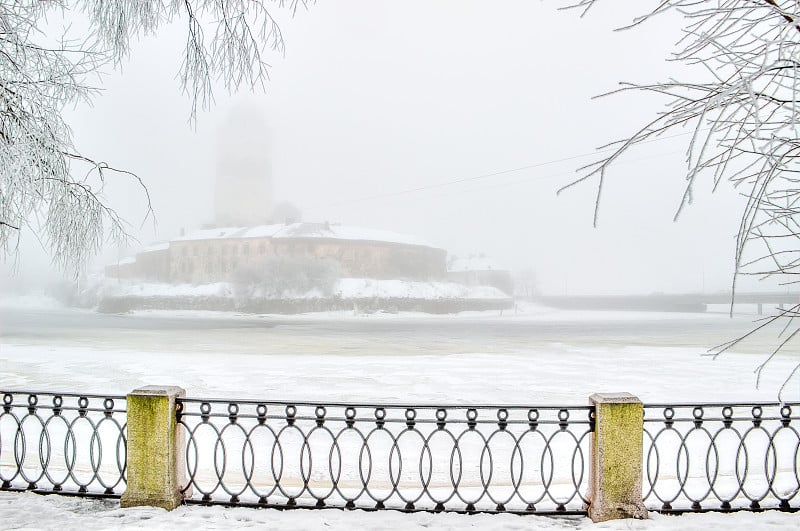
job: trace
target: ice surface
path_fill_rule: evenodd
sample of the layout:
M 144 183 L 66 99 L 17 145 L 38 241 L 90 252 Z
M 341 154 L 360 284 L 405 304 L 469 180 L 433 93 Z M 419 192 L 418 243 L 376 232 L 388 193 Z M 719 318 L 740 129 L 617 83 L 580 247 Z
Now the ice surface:
M 0 378 L 4 388 L 123 393 L 146 384 L 168 384 L 186 387 L 187 395 L 285 400 L 398 402 L 409 403 L 585 404 L 590 393 L 628 391 L 648 402 L 775 400 L 776 390 L 796 359 L 786 355 L 770 365 L 760 389 L 756 389 L 752 371 L 763 359 L 763 344 L 714 359 L 702 356 L 707 346 L 751 324 L 750 319 L 720 315 L 566 312 L 528 305 L 514 311 L 452 316 L 320 314 L 297 317 L 253 316 L 207 312 L 143 312 L 132 315 L 106 315 L 55 308 L 3 310 L 0 349 Z M 171 513 L 149 508 L 120 509 L 116 503 L 30 494 L 0 493 L 0 520 L 5 528 L 52 529 L 214 529 L 235 527 L 295 529 L 579 529 L 642 530 L 727 528 L 731 531 L 771 528 L 796 529 L 798 516 L 776 512 L 666 516 L 655 514 L 646 522 L 621 521 L 595 525 L 583 518 L 561 518 L 348 511 L 292 511 L 183 507 Z M 794 385 L 786 398 L 797 401 L 800 389 Z

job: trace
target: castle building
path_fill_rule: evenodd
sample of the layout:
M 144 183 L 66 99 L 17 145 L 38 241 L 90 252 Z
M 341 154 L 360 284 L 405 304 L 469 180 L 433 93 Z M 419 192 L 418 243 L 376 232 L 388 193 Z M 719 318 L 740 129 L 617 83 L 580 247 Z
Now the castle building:
M 386 279 L 441 280 L 447 276 L 446 251 L 410 237 L 372 229 L 321 223 L 293 223 L 238 227 L 202 229 L 181 237 L 146 248 L 132 257 L 106 267 L 106 277 L 154 282 L 187 283 L 201 284 L 234 280 L 237 271 L 245 267 L 257 267 L 271 257 L 330 260 L 337 263 L 341 277 Z
M 295 260 L 326 260 L 335 263 L 337 274 L 343 278 L 399 279 L 416 280 L 445 280 L 447 276 L 446 251 L 410 237 L 377 230 L 326 223 L 302 223 L 298 209 L 289 203 L 272 204 L 272 169 L 268 127 L 258 108 L 251 105 L 239 105 L 233 109 L 218 131 L 214 216 L 214 228 L 201 229 L 166 242 L 155 243 L 132 256 L 106 267 L 106 277 L 148 282 L 204 284 L 235 281 L 238 273 L 276 266 L 274 259 L 279 256 Z
M 218 130 L 217 137 L 214 203 L 215 225 L 223 227 L 262 225 L 269 222 L 272 203 L 272 173 L 271 144 L 266 120 L 258 108 L 252 105 L 240 104 L 232 109 Z

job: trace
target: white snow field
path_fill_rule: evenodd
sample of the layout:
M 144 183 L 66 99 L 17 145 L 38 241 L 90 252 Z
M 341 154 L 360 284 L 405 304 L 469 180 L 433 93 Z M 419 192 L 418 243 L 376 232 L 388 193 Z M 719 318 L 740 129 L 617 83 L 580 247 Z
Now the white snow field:
M 758 389 L 753 371 L 763 361 L 774 338 L 767 333 L 714 360 L 704 355 L 708 347 L 719 344 L 752 326 L 753 316 L 635 313 L 565 312 L 527 306 L 524 311 L 450 316 L 321 314 L 292 317 L 239 315 L 205 312 L 145 312 L 129 315 L 108 315 L 58 308 L 35 308 L 29 300 L 24 308 L 6 305 L 0 311 L 0 385 L 1 389 L 121 394 L 143 385 L 181 385 L 189 396 L 290 401 L 432 404 L 584 405 L 593 392 L 628 391 L 651 403 L 776 400 L 779 388 L 798 360 L 785 354 L 767 365 Z M 587 518 L 498 515 L 408 514 L 391 511 L 285 511 L 186 506 L 169 513 L 156 509 L 119 509 L 118 502 L 33 494 L 0 493 L 0 529 L 215 529 L 219 528 L 364 529 L 677 529 L 794 529 L 800 526 L 800 516 L 778 512 L 665 516 L 654 513 L 646 522 L 622 521 L 594 525 Z M 783 400 L 800 401 L 800 383 L 796 379 L 784 389 Z
M 729 531 L 754 531 L 798 528 L 799 514 L 777 512 L 721 514 L 713 513 L 670 516 L 651 513 L 646 521 L 622 520 L 593 524 L 588 518 L 502 515 L 466 515 L 447 513 L 404 513 L 393 511 L 344 511 L 333 509 L 280 511 L 276 510 L 190 506 L 182 506 L 171 512 L 152 508 L 136 508 L 120 509 L 118 502 L 50 495 L 44 496 L 28 493 L 0 493 L 0 528 L 10 530 L 104 530 L 121 529 L 162 530 L 243 529 L 351 531 L 355 529 L 381 531 L 429 530 L 473 530 L 480 531 L 521 530 L 561 530 L 565 529 L 631 531 L 660 531 L 664 530 L 703 531 L 722 529 Z

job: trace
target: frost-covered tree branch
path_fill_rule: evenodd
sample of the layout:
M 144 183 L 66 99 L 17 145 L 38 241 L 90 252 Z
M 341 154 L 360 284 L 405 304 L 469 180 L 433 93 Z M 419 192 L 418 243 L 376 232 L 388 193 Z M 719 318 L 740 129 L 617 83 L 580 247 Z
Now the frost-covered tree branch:
M 627 138 L 608 145 L 617 148 L 606 157 L 582 169 L 585 174 L 564 188 L 595 178 L 599 182 L 594 215 L 597 223 L 603 183 L 612 164 L 634 146 L 675 129 L 689 128 L 692 133 L 686 152 L 686 187 L 677 209 L 676 218 L 692 200 L 694 188 L 701 177 L 710 178 L 715 188 L 726 181 L 742 191 L 748 200 L 741 219 L 736 246 L 736 274 L 752 274 L 762 276 L 800 274 L 800 253 L 798 223 L 800 141 L 798 137 L 799 109 L 798 105 L 800 41 L 800 6 L 797 1 L 755 0 L 726 0 L 718 2 L 705 2 L 694 0 L 660 0 L 652 10 L 634 20 L 632 27 L 670 10 L 679 11 L 686 22 L 679 49 L 674 56 L 675 61 L 704 66 L 705 79 L 639 84 L 623 83 L 621 88 L 608 94 L 634 91 L 654 92 L 667 97 L 666 109 Z M 583 0 L 573 6 L 587 12 L 598 0 Z M 753 256 L 754 246 L 761 246 L 761 254 Z
M 293 14 L 306 1 L 198 0 L 98 0 L 74 1 L 0 0 L 0 255 L 6 258 L 15 254 L 22 230 L 31 230 L 48 247 L 55 263 L 64 269 L 77 271 L 87 258 L 98 251 L 107 240 L 123 243 L 129 236 L 128 225 L 106 201 L 102 191 L 107 178 L 123 176 L 134 179 L 143 189 L 148 217 L 152 212 L 145 182 L 135 174 L 112 167 L 100 159 L 82 153 L 61 113 L 68 106 L 89 102 L 99 88 L 102 73 L 119 65 L 130 52 L 131 41 L 154 34 L 164 25 L 182 20 L 188 34 L 178 77 L 183 90 L 190 98 L 190 119 L 194 121 L 198 108 L 208 108 L 213 102 L 213 84 L 220 82 L 230 93 L 242 87 L 260 88 L 269 77 L 265 54 L 284 51 L 283 37 L 271 9 L 281 9 Z M 77 38 L 67 35 L 56 41 L 42 30 L 48 15 L 86 16 L 90 32 Z
M 641 25 L 667 12 L 677 13 L 684 21 L 683 33 L 672 58 L 676 62 L 697 67 L 690 70 L 695 77 L 647 84 L 625 83 L 611 94 L 642 90 L 666 97 L 665 109 L 628 137 L 604 147 L 614 147 L 609 155 L 582 169 L 582 176 L 562 189 L 591 180 L 597 183 L 594 221 L 597 225 L 604 183 L 614 163 L 634 146 L 676 129 L 689 130 L 691 135 L 686 152 L 686 185 L 675 214 L 676 218 L 693 199 L 694 190 L 702 178 L 708 180 L 714 189 L 726 182 L 741 192 L 745 199 L 735 242 L 735 266 L 732 287 L 735 297 L 736 281 L 741 274 L 776 279 L 785 284 L 796 283 L 800 270 L 800 78 L 800 3 L 795 0 L 653 0 L 625 29 Z M 586 16 L 599 0 L 581 0 L 570 6 Z M 778 317 L 792 322 L 797 315 L 793 312 L 781 312 Z
M 282 55 L 285 50 L 284 37 L 271 9 L 278 8 L 294 15 L 300 7 L 305 8 L 311 0 L 137 0 L 89 0 L 82 5 L 94 28 L 97 39 L 111 52 L 113 60 L 117 63 L 129 53 L 131 39 L 154 33 L 163 25 L 179 21 L 186 29 L 186 40 L 179 78 L 183 90 L 191 99 L 191 118 L 195 117 L 198 107 L 206 110 L 213 102 L 213 84 L 220 81 L 228 91 L 235 91 L 244 86 L 250 89 L 261 88 L 268 79 L 269 66 L 264 55 L 270 51 Z

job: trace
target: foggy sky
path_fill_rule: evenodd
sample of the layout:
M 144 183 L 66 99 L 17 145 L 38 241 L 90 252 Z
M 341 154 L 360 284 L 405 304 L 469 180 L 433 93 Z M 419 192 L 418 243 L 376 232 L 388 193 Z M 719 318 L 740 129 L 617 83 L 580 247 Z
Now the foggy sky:
M 107 187 L 107 198 L 133 225 L 142 242 L 169 238 L 213 220 L 216 134 L 231 109 L 243 104 L 259 107 L 268 123 L 272 155 L 273 199 L 299 205 L 305 220 L 339 222 L 413 234 L 458 255 L 484 252 L 511 269 L 533 268 L 543 289 L 548 294 L 635 293 L 717 290 L 729 287 L 741 201 L 728 187 L 711 196 L 711 181 L 699 185 L 695 203 L 676 224 L 671 221 L 684 187 L 686 136 L 658 141 L 634 150 L 613 169 L 602 201 L 599 228 L 591 227 L 596 183 L 590 182 L 555 197 L 555 191 L 575 177 L 575 168 L 593 161 L 593 150 L 632 131 L 661 110 L 662 99 L 637 95 L 590 99 L 624 81 L 657 81 L 681 73 L 680 65 L 664 61 L 680 34 L 675 18 L 661 18 L 634 31 L 612 32 L 638 14 L 635 2 L 603 2 L 582 20 L 577 13 L 556 11 L 560 2 L 394 1 L 321 1 L 282 25 L 287 47 L 285 57 L 273 56 L 267 92 L 229 96 L 218 89 L 216 108 L 200 114 L 195 130 L 188 123 L 190 101 L 180 93 L 177 78 L 184 35 L 183 25 L 174 25 L 138 42 L 121 70 L 104 78 L 104 90 L 91 107 L 81 106 L 68 112 L 79 150 L 139 174 L 149 188 L 157 218 L 140 229 L 145 197 L 125 177 Z M 451 185 L 438 184 L 532 165 L 540 166 Z M 35 260 L 36 252 L 27 252 L 22 262 Z M 115 249 L 105 259 L 127 252 Z

